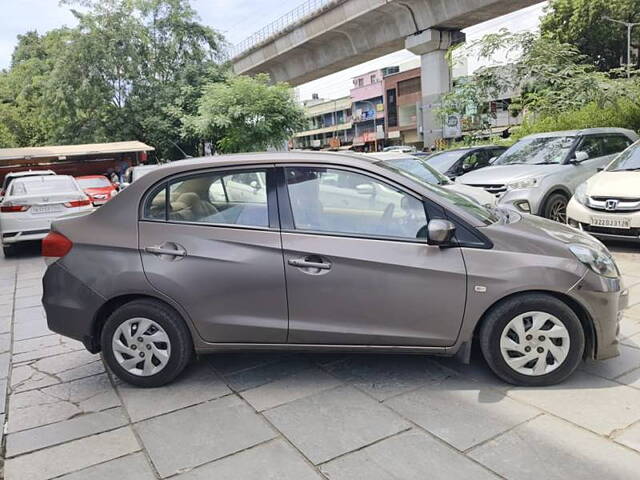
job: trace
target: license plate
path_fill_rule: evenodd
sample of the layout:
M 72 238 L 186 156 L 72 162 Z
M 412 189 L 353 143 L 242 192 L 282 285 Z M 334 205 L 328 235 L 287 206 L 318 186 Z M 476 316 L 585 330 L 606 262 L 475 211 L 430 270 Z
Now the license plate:
M 591 219 L 591 226 L 604 227 L 626 229 L 630 229 L 630 219 L 623 217 L 614 217 L 593 216 Z
M 41 214 L 56 213 L 60 211 L 61 211 L 61 205 L 47 205 L 37 206 L 38 205 L 31 207 L 31 212 L 34 214 Z

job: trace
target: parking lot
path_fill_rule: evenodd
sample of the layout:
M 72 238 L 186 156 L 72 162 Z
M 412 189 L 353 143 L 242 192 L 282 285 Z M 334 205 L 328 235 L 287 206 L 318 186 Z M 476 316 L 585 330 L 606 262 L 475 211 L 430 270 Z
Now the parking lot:
M 106 371 L 99 356 L 86 353 L 81 344 L 49 333 L 40 301 L 42 276 L 45 266 L 36 248 L 23 250 L 15 259 L 0 260 L 0 377 L 0 388 L 8 385 L 7 401 L 0 402 L 6 424 L 3 442 L 5 479 L 19 480 L 58 478 L 90 480 L 106 478 L 140 480 L 159 478 L 200 479 L 354 479 L 483 478 L 530 479 L 601 478 L 637 478 L 640 467 L 640 250 L 631 246 L 612 246 L 631 293 L 631 304 L 622 323 L 622 356 L 608 361 L 583 365 L 566 383 L 551 388 L 515 388 L 502 383 L 489 372 L 478 354 L 467 367 L 451 359 L 405 355 L 267 354 L 217 354 L 198 359 L 175 383 L 157 390 L 138 389 L 122 384 Z

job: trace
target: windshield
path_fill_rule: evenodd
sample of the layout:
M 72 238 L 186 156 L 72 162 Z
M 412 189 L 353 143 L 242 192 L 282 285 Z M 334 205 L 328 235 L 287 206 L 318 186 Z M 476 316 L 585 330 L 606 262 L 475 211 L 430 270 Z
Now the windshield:
M 606 169 L 606 171 L 633 171 L 640 170 L 640 142 L 637 142 L 617 156 L 609 165 Z
M 378 164 L 380 166 L 394 172 L 406 177 L 425 187 L 435 194 L 445 199 L 486 225 L 492 224 L 496 222 L 501 218 L 492 210 L 490 210 L 471 199 L 437 185 L 432 184 L 411 172 L 397 167 L 393 161 L 385 161 Z
M 81 188 L 85 189 L 92 188 L 102 188 L 111 186 L 111 182 L 105 177 L 97 177 L 93 178 L 78 178 L 76 179 Z
M 155 165 L 151 165 L 153 166 L 149 166 L 137 167 L 132 169 L 132 182 L 138 180 L 143 176 L 149 173 L 156 168 L 159 168 Z
M 71 177 L 57 176 L 44 176 L 40 177 L 33 177 L 30 179 L 17 179 L 12 182 L 11 187 L 10 195 L 14 196 L 27 195 L 52 194 L 57 193 L 75 192 L 78 190 L 75 182 Z
M 574 143 L 576 138 L 572 136 L 560 136 L 558 137 L 548 137 L 526 138 L 519 141 L 503 153 L 494 163 L 494 165 L 533 164 L 559 164 L 563 162 Z
M 454 151 L 448 151 L 440 153 L 435 154 L 429 157 L 427 161 L 433 168 L 442 173 L 447 172 L 463 155 L 467 153 L 467 150 L 458 150 Z
M 426 161 L 415 157 L 407 157 L 401 159 L 387 160 L 383 162 L 386 165 L 411 173 L 427 183 L 438 185 L 446 185 L 451 183 L 449 179 L 428 165 Z

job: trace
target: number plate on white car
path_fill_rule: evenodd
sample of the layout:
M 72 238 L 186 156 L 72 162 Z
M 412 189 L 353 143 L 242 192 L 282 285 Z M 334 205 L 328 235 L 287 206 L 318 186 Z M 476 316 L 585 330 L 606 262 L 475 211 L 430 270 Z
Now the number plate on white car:
M 62 210 L 62 205 L 56 204 L 54 205 L 36 205 L 32 207 L 31 208 L 31 213 L 36 214 L 41 214 L 56 213 Z
M 626 229 L 630 229 L 630 219 L 623 217 L 615 217 L 595 216 L 591 216 L 591 226 L 604 227 Z

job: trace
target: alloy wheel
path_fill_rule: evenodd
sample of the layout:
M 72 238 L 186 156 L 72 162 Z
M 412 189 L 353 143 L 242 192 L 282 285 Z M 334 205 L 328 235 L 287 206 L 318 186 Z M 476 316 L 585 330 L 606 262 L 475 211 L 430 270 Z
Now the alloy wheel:
M 555 200 L 550 207 L 549 213 L 549 218 L 555 221 L 562 223 L 566 223 L 566 215 L 567 203 L 565 199 L 560 198 Z
M 156 322 L 147 318 L 131 318 L 118 326 L 112 337 L 112 347 L 114 356 L 119 365 L 132 375 L 141 376 L 150 376 L 156 374 L 165 368 L 171 355 L 171 346 L 169 337 L 164 329 Z
M 519 374 L 530 376 L 538 376 L 548 374 L 561 366 L 568 356 L 570 345 L 569 332 L 563 323 L 555 316 L 545 312 L 532 311 L 516 316 L 506 325 L 500 337 L 500 350 L 503 358 L 507 365 Z

